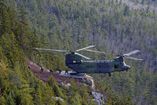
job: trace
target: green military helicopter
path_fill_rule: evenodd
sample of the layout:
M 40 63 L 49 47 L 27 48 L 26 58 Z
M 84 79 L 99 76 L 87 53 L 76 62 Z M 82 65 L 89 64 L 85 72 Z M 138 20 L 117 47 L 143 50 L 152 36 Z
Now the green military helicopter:
M 108 73 L 110 77 L 111 76 L 111 72 L 115 72 L 126 71 L 130 69 L 130 66 L 125 64 L 124 59 L 124 58 L 136 60 L 144 60 L 142 59 L 135 58 L 133 57 L 129 57 L 130 55 L 135 54 L 141 51 L 137 50 L 135 50 L 130 52 L 126 54 L 120 55 L 113 60 L 107 61 L 106 60 L 100 61 L 86 61 L 83 59 L 89 59 L 87 60 L 92 59 L 88 57 L 78 53 L 76 53 L 83 50 L 87 51 L 101 53 L 105 54 L 105 52 L 96 51 L 88 49 L 94 47 L 94 45 L 92 45 L 90 46 L 76 50 L 77 51 L 60 50 L 52 49 L 36 48 L 38 50 L 52 51 L 63 52 L 69 52 L 69 54 L 66 54 L 66 58 L 65 62 L 66 66 L 73 70 L 74 71 L 76 72 L 72 74 L 87 73 Z

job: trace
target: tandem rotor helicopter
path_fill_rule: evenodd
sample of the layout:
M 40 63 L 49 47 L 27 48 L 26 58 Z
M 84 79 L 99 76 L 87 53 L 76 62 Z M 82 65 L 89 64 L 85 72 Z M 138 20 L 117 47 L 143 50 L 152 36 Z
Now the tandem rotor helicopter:
M 104 60 L 102 61 L 86 61 L 83 59 L 88 59 L 86 60 L 92 59 L 88 57 L 78 53 L 76 53 L 83 50 L 91 52 L 104 53 L 105 55 L 105 52 L 102 52 L 88 49 L 94 47 L 94 45 L 90 45 L 92 46 L 88 46 L 74 51 L 64 50 L 49 49 L 39 48 L 35 48 L 38 50 L 52 51 L 61 52 L 69 52 L 69 54 L 66 54 L 66 58 L 65 62 L 66 66 L 70 68 L 71 69 L 77 73 L 75 74 L 84 73 L 108 73 L 110 77 L 111 76 L 111 72 L 113 72 L 128 71 L 130 68 L 131 67 L 124 62 L 124 58 L 136 60 L 142 60 L 144 59 L 133 58 L 135 57 L 131 57 L 129 56 L 137 53 L 141 51 L 138 50 L 135 50 L 130 52 L 126 54 L 120 55 L 113 60 L 109 61 Z

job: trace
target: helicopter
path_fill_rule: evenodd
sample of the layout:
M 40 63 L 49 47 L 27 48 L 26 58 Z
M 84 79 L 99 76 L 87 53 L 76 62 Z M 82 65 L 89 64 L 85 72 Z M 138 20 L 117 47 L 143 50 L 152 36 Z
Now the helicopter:
M 74 51 L 64 50 L 49 49 L 41 48 L 36 48 L 36 50 L 54 51 L 59 52 L 69 52 L 66 56 L 65 62 L 66 66 L 74 71 L 75 71 L 74 76 L 75 74 L 84 73 L 108 73 L 110 77 L 111 75 L 111 73 L 114 72 L 128 71 L 131 67 L 125 63 L 124 58 L 136 60 L 142 60 L 144 59 L 133 58 L 135 57 L 131 57 L 129 56 L 137 53 L 141 51 L 138 50 L 135 50 L 130 52 L 126 54 L 120 55 L 116 55 L 119 56 L 114 59 L 109 61 L 105 60 L 101 61 L 87 61 L 87 60 L 92 59 L 88 57 L 78 53 L 78 52 L 83 50 L 91 52 L 101 53 L 106 54 L 105 52 L 102 52 L 89 49 L 90 48 L 95 47 L 94 45 L 90 45 L 90 46 L 85 47 Z M 84 59 L 88 59 L 86 60 Z

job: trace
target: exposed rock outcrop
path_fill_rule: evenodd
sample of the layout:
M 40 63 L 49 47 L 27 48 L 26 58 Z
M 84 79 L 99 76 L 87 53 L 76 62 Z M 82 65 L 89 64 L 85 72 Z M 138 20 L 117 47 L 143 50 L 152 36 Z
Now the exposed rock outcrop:
M 104 94 L 96 92 L 93 91 L 92 94 L 93 100 L 97 102 L 98 105 L 103 105 L 104 103 L 104 98 L 106 98 L 106 96 Z
M 51 97 L 56 100 L 61 100 L 61 101 L 66 103 L 68 105 L 70 104 L 62 98 L 60 97 Z

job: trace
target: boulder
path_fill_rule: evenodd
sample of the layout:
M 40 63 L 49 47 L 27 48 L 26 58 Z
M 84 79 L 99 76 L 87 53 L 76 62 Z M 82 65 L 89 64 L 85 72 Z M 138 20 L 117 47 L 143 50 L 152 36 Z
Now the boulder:
M 103 105 L 104 103 L 104 98 L 106 98 L 106 96 L 104 94 L 92 91 L 92 96 L 94 101 L 96 101 L 98 105 Z

